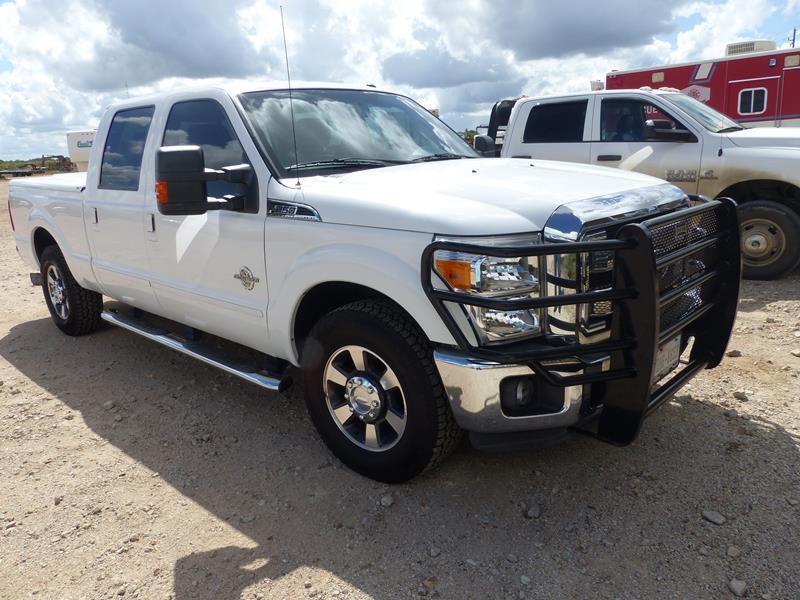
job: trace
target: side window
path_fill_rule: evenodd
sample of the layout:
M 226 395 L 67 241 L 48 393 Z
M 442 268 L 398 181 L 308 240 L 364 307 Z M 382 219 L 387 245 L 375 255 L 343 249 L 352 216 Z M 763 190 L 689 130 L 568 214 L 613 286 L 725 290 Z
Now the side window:
M 163 140 L 162 146 L 189 145 L 198 145 L 203 148 L 206 168 L 215 169 L 250 162 L 245 153 L 222 106 L 214 100 L 194 100 L 174 104 L 169 115 Z M 208 196 L 221 198 L 227 195 L 241 195 L 245 193 L 244 185 L 219 181 L 207 183 Z
M 738 111 L 740 115 L 762 114 L 766 111 L 767 101 L 767 92 L 766 88 L 754 88 L 750 89 L 741 90 L 739 94 L 739 106 Z
M 607 142 L 638 142 L 651 141 L 648 136 L 648 130 L 686 130 L 685 126 L 670 115 L 654 105 L 644 101 L 624 98 L 604 98 L 601 104 L 601 118 L 600 141 Z
M 523 136 L 523 143 L 567 143 L 582 142 L 587 108 L 588 100 L 581 100 L 568 102 L 541 104 L 532 108 L 527 120 Z
M 154 111 L 154 107 L 144 107 L 119 111 L 114 116 L 111 123 L 104 148 L 99 185 L 100 189 L 138 191 L 143 152 L 147 136 Z

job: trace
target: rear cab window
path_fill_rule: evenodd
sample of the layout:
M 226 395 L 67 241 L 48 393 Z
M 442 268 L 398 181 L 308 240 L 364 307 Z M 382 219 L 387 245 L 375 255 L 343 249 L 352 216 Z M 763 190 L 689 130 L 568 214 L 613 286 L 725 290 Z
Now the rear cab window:
M 154 111 L 154 106 L 143 107 L 121 110 L 115 114 L 110 125 L 103 152 L 98 189 L 128 191 L 135 191 L 139 190 L 142 160 L 146 141 Z

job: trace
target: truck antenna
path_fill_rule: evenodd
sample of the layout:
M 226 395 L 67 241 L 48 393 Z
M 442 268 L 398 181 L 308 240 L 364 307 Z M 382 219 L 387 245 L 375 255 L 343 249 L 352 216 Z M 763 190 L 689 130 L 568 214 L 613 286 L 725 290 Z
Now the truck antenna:
M 293 101 L 289 63 L 283 13 L 283 8 L 281 4 L 280 7 L 281 22 L 283 38 L 287 76 L 292 130 L 293 143 L 294 149 L 295 165 L 299 164 L 299 158 L 297 148 L 297 144 L 295 126 L 295 121 L 293 109 Z M 296 186 L 300 187 L 299 171 L 296 167 L 295 169 L 297 176 Z
M 787 39 L 787 41 L 791 42 L 791 48 L 795 48 L 796 44 L 797 31 L 797 27 L 793 28 L 793 32 L 792 36 Z

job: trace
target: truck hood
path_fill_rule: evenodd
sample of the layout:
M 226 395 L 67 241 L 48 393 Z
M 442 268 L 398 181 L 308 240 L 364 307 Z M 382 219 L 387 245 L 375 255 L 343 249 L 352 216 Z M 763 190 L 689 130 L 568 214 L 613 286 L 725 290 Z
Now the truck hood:
M 747 129 L 726 134 L 731 142 L 737 146 L 750 148 L 759 147 L 773 148 L 780 147 L 800 147 L 800 127 L 783 127 L 779 128 L 771 127 L 760 127 Z
M 302 178 L 301 191 L 293 198 L 316 209 L 324 222 L 453 235 L 488 235 L 541 231 L 548 219 L 559 206 L 574 202 L 603 197 L 596 210 L 611 216 L 638 203 L 651 206 L 674 200 L 677 188 L 653 177 L 615 169 L 570 163 L 524 159 L 485 158 L 430 162 L 359 171 L 343 175 Z M 286 180 L 287 188 L 294 181 Z

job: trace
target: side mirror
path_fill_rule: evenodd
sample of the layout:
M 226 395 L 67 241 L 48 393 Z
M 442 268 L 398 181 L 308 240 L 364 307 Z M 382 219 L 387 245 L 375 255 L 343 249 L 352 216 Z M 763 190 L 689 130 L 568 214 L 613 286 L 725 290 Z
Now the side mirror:
M 158 149 L 156 157 L 156 192 L 158 211 L 165 215 L 204 215 L 208 209 L 204 154 L 201 146 L 166 146 Z
M 697 138 L 691 131 L 684 129 L 672 129 L 670 121 L 656 120 L 649 120 L 645 122 L 645 140 L 650 141 L 693 142 L 697 142 Z
M 474 149 L 482 156 L 495 156 L 495 142 L 489 135 L 476 135 L 474 139 Z

